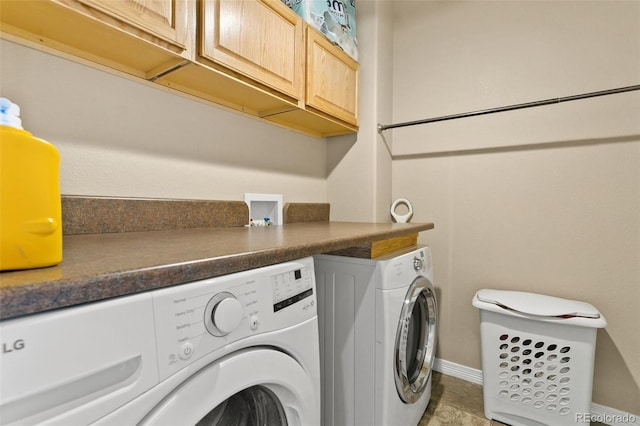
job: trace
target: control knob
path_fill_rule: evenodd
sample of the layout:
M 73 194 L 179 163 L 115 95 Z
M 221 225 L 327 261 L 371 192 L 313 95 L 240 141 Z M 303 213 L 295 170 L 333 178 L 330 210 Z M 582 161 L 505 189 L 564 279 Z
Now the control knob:
M 424 265 L 424 263 L 423 259 L 419 258 L 416 255 L 413 260 L 413 264 L 414 270 L 418 271 L 423 269 Z
M 228 292 L 223 292 L 215 295 L 207 304 L 205 311 L 205 325 L 210 334 L 217 336 L 224 336 L 235 330 L 240 323 L 243 315 L 243 308 L 241 302 L 236 299 L 234 295 Z

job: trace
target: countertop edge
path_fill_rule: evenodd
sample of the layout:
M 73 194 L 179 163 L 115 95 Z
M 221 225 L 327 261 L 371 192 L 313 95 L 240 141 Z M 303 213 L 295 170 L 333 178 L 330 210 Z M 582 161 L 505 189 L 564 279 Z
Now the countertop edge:
M 144 292 L 270 265 L 369 243 L 380 240 L 424 231 L 435 228 L 432 223 L 391 225 L 387 229 L 355 233 L 350 235 L 337 237 L 329 235 L 325 238 L 300 244 L 274 245 L 269 248 L 200 259 L 186 259 L 180 262 L 136 269 L 107 272 L 107 273 L 49 280 L 0 288 L 0 321 L 27 315 Z M 286 225 L 288 232 L 295 232 L 296 228 L 305 229 L 305 224 Z

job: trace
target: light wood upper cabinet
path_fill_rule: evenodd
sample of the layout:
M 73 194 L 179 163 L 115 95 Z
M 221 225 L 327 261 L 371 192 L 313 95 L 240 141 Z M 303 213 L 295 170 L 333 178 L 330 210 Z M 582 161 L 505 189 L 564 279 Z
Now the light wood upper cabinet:
M 89 62 L 98 64 L 142 78 L 151 79 L 183 63 L 193 55 L 188 25 L 189 17 L 195 17 L 195 5 L 185 0 L 53 0 L 4 1 L 0 2 L 0 17 L 2 36 L 13 40 L 13 36 L 18 37 L 17 41 L 25 41 L 43 48 L 65 53 Z
M 203 0 L 200 27 L 200 57 L 213 62 L 213 66 L 222 65 L 275 89 L 297 100 L 302 100 L 304 95 L 305 61 L 304 55 L 305 51 L 303 28 L 303 21 L 291 10 L 279 0 Z
M 166 41 L 180 49 L 185 49 L 187 36 L 186 27 L 186 0 L 77 0 L 81 3 L 112 16 Z
M 311 27 L 307 27 L 307 70 L 306 93 L 306 104 L 311 107 L 327 113 L 356 126 L 358 125 L 358 63 L 330 42 L 321 34 Z
M 325 137 L 357 132 L 358 128 L 358 63 L 309 26 L 280 0 L 0 0 L 0 34 L 3 38 L 103 69 L 112 69 L 168 87 L 175 93 L 198 98 L 235 111 L 316 137 Z

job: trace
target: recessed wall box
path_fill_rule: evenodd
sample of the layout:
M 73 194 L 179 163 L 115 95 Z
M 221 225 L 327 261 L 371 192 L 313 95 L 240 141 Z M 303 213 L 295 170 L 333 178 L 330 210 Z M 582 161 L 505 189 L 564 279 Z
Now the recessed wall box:
M 269 218 L 270 222 L 275 225 L 282 225 L 283 221 L 283 209 L 282 211 L 283 198 L 282 194 L 272 194 L 244 193 L 244 200 L 249 208 L 249 217 L 257 224 L 263 224 L 265 218 Z

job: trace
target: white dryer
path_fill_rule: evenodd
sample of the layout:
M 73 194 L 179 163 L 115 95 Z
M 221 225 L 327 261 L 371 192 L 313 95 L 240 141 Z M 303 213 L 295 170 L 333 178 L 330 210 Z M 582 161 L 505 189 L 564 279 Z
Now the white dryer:
M 326 255 L 315 255 L 316 278 L 318 293 L 323 403 L 322 413 L 324 426 L 364 425 L 397 426 L 416 426 L 427 407 L 431 394 L 431 373 L 435 354 L 437 315 L 437 306 L 433 283 L 432 259 L 429 247 L 413 247 L 374 259 L 365 259 Z
M 115 425 L 217 425 L 320 425 L 320 385 L 317 310 L 313 258 L 300 260 L 101 302 L 0 322 L 3 350 L 0 367 L 0 424 Z

